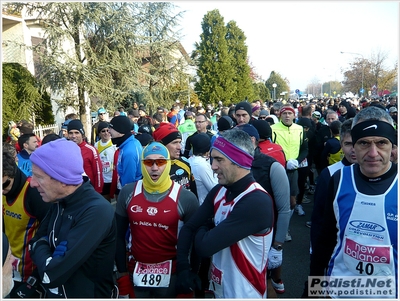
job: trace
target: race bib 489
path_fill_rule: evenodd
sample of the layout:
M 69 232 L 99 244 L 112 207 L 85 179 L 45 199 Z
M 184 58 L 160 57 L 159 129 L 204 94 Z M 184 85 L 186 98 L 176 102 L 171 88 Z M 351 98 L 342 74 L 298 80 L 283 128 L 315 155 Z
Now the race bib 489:
M 172 265 L 172 260 L 170 260 L 160 263 L 150 264 L 137 262 L 134 271 L 133 275 L 134 285 L 142 287 L 168 287 L 170 282 L 171 273 Z

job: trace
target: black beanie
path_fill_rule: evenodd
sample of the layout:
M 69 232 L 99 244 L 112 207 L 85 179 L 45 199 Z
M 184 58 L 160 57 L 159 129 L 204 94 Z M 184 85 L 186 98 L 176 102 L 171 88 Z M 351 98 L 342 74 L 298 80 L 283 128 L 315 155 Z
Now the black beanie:
M 191 142 L 193 149 L 193 153 L 194 155 L 203 154 L 209 151 L 211 147 L 211 140 L 209 136 L 205 133 L 198 133 L 200 134 L 193 135 L 192 138 Z
M 146 133 L 140 133 L 134 136 L 140 142 L 143 147 L 147 146 L 150 142 L 154 141 L 153 137 L 151 134 L 144 132 Z
M 152 130 L 150 125 L 148 124 L 143 124 L 138 128 L 138 132 L 141 133 L 146 133 L 152 135 Z
M 72 119 L 68 124 L 67 128 L 68 132 L 72 130 L 77 130 L 83 135 L 85 135 L 82 122 L 78 119 Z
M 100 123 L 99 121 L 98 128 L 98 133 L 100 133 L 104 128 L 108 128 L 109 124 L 107 122 L 101 121 Z
M 252 116 L 252 108 L 250 104 L 250 103 L 244 101 L 239 103 L 235 106 L 235 114 L 237 110 L 244 110 L 250 115 L 248 116 Z
M 311 119 L 304 117 L 303 118 L 299 118 L 297 122 L 298 125 L 301 125 L 304 129 L 304 127 L 311 128 L 312 128 L 312 123 Z
M 9 242 L 7 237 L 3 231 L 3 238 L 2 242 L 3 246 L 2 250 L 3 252 L 3 267 L 6 260 L 8 254 L 9 248 Z
M 131 132 L 131 128 L 132 128 L 130 120 L 127 116 L 123 116 L 119 115 L 121 116 L 117 116 L 112 119 L 109 124 L 109 128 L 111 128 L 113 129 L 119 133 L 124 134 L 130 134 Z
M 218 131 L 223 131 L 228 130 L 234 127 L 234 123 L 232 119 L 228 116 L 222 116 L 217 122 Z
M 350 105 L 347 101 L 348 100 L 344 100 L 338 104 L 340 105 L 338 106 L 343 106 L 347 108 L 345 109 L 349 109 Z
M 254 120 L 252 124 L 257 130 L 261 139 L 267 139 L 272 137 L 272 130 L 268 122 L 265 120 L 259 119 L 261 120 Z

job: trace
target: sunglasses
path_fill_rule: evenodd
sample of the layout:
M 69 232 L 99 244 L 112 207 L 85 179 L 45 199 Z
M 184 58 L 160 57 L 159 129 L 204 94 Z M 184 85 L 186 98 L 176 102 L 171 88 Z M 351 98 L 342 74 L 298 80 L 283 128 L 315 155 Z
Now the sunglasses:
M 145 166 L 152 167 L 155 163 L 158 167 L 166 165 L 168 160 L 166 159 L 146 159 L 142 160 L 142 161 Z
M 102 130 L 101 133 L 105 133 L 109 132 L 109 130 Z
M 7 188 L 10 184 L 11 183 L 11 179 L 8 178 L 2 185 L 3 190 Z
M 266 116 L 264 117 L 259 117 L 259 119 L 263 119 L 263 120 L 267 118 Z

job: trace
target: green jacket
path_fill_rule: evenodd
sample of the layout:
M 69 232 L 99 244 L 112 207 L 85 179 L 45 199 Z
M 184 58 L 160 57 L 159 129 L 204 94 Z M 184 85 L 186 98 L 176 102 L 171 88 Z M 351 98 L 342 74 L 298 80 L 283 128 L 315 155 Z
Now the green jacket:
M 286 126 L 281 122 L 271 125 L 272 133 L 272 142 L 276 143 L 281 146 L 285 154 L 287 160 L 293 159 L 297 159 L 299 163 L 303 161 L 307 156 L 308 152 L 308 144 L 306 136 L 303 131 L 303 127 L 295 123 L 290 126 Z
M 194 121 L 190 119 L 186 119 L 184 123 L 178 126 L 178 129 L 179 131 L 182 135 L 181 147 L 182 147 L 181 153 L 183 156 L 186 141 L 188 137 L 197 131 Z

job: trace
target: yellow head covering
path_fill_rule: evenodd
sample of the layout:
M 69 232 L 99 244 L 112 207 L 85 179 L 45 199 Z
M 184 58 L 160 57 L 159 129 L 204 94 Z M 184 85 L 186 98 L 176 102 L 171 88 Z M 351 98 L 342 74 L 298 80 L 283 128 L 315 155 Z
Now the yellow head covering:
M 167 163 L 163 172 L 158 180 L 154 182 L 147 171 L 146 167 L 142 161 L 141 167 L 143 178 L 143 185 L 146 191 L 147 192 L 153 194 L 162 193 L 166 191 L 171 187 L 172 181 L 169 174 L 171 167 L 171 162 L 169 152 L 167 148 L 162 144 L 158 142 L 152 142 L 146 146 L 143 150 L 142 155 L 142 160 L 146 158 L 148 155 L 155 154 L 160 155 L 167 159 Z

